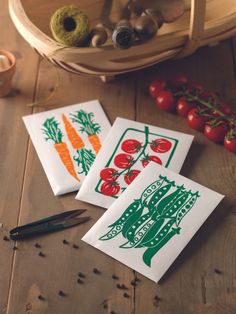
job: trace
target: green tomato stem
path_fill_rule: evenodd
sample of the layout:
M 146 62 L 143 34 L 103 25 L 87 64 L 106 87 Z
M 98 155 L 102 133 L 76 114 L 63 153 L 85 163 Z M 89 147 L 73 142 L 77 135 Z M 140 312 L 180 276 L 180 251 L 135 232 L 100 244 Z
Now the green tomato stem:
M 212 104 L 209 102 L 205 101 L 201 99 L 197 96 L 193 96 L 193 95 L 185 91 L 181 92 L 178 92 L 173 95 L 178 96 L 186 96 L 189 100 L 198 102 L 199 103 L 208 108 L 208 109 L 212 109 L 220 116 L 231 123 L 232 124 L 236 126 L 236 119 L 230 117 L 222 112 Z

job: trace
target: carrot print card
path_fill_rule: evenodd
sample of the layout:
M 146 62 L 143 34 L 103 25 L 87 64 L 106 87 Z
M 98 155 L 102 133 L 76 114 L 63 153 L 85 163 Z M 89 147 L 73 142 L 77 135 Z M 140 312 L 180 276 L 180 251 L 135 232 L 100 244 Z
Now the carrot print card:
M 176 172 L 179 172 L 185 159 L 193 139 L 193 136 L 174 131 L 169 130 L 121 118 L 117 118 L 108 135 L 100 152 L 98 157 L 93 165 L 76 198 L 102 207 L 107 208 L 115 201 L 149 163 L 152 162 L 162 165 Z
M 50 184 L 55 195 L 59 195 L 74 191 L 79 189 L 85 177 L 88 173 L 103 142 L 110 128 L 110 124 L 99 102 L 96 100 L 69 106 L 23 117 L 23 120 L 48 178 Z
M 82 239 L 84 241 L 128 266 L 154 281 L 158 282 L 163 275 L 207 218 L 222 199 L 223 195 L 217 193 L 205 187 L 167 169 L 155 163 L 150 163 L 136 179 L 112 205 Z

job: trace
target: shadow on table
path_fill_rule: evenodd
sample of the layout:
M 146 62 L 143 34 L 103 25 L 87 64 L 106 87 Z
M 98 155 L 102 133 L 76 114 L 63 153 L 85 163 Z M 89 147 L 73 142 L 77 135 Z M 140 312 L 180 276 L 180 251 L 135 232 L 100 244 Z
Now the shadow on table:
M 177 258 L 159 282 L 159 284 L 163 284 L 172 274 L 182 267 L 184 263 L 202 247 L 210 236 L 211 236 L 216 232 L 218 232 L 218 226 L 223 223 L 224 219 L 233 211 L 235 204 L 227 199 L 224 199 L 216 208 L 213 212 L 204 223 Z M 204 145 L 194 142 L 192 145 L 181 172 L 182 175 L 189 177 L 192 168 L 197 162 L 199 158 L 204 150 Z
M 184 263 L 200 249 L 208 240 L 209 236 L 211 236 L 218 231 L 218 226 L 223 223 L 224 219 L 233 211 L 234 205 L 233 203 L 226 199 L 224 199 L 216 208 L 206 221 L 202 226 L 197 232 L 177 258 L 159 282 L 159 284 L 163 284 L 175 272 L 184 265 Z
M 198 160 L 201 156 L 204 151 L 205 146 L 196 142 L 193 142 L 191 146 L 183 166 L 181 170 L 181 175 L 182 175 L 188 178 L 190 174 L 192 168 L 196 165 Z

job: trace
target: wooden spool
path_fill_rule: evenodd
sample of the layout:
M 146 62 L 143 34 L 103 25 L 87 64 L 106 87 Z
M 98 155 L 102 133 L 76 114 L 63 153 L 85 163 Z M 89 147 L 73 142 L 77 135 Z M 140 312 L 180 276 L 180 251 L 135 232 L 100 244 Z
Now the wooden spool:
M 126 50 L 121 50 L 114 48 L 110 40 L 103 46 L 98 48 L 88 47 L 77 48 L 73 47 L 63 48 L 63 46 L 52 39 L 49 24 L 51 16 L 59 7 L 70 4 L 74 4 L 80 7 L 89 17 L 91 27 L 101 23 L 109 25 L 114 25 L 128 13 L 127 6 L 130 1 L 124 0 L 103 1 L 93 0 L 87 1 L 83 0 L 77 1 L 73 0 L 69 1 L 65 0 L 50 1 L 44 0 L 9 0 L 9 8 L 11 17 L 16 27 L 20 33 L 40 55 L 50 60 L 55 64 L 68 71 L 77 74 L 101 76 L 105 77 L 141 69 L 171 58 L 180 58 L 192 54 L 199 47 L 206 45 L 214 45 L 215 43 L 235 35 L 236 33 L 236 9 L 235 0 L 224 0 L 223 4 L 221 0 L 191 0 L 191 9 L 185 11 L 185 14 L 174 23 L 164 24 L 155 37 L 150 40 L 143 43 L 136 42 L 134 46 Z M 109 9 L 109 3 L 113 6 Z

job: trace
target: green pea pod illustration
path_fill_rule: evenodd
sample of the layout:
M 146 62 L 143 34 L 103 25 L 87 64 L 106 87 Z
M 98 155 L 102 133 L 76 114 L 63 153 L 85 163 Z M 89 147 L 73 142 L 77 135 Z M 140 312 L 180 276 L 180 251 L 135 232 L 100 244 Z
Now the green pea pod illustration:
M 138 219 L 139 221 L 139 219 L 143 212 L 144 207 L 142 205 L 141 207 L 138 211 L 133 213 L 134 214 L 130 216 L 126 221 L 123 226 L 122 230 L 122 234 L 126 239 L 127 237 L 127 233 L 130 228 L 130 226 L 132 226 Z
M 150 211 L 142 216 L 132 225 L 130 225 L 129 229 L 127 231 L 127 239 L 132 242 L 134 241 L 134 239 L 135 233 L 140 229 L 138 228 L 142 228 L 142 225 L 148 223 L 151 216 L 151 215 Z
M 115 226 L 106 233 L 106 234 L 99 238 L 99 240 L 100 240 L 104 241 L 109 240 L 113 238 L 119 234 L 122 230 L 122 225 L 117 225 Z
M 124 248 L 131 248 L 137 245 L 142 239 L 145 235 L 155 222 L 151 219 L 147 219 L 144 224 L 143 223 L 139 229 L 135 231 L 135 236 L 133 233 L 132 238 L 133 239 L 126 242 L 119 247 Z M 127 233 L 127 238 L 129 237 L 130 240 L 130 234 Z M 131 230 L 128 231 L 131 232 Z
M 150 267 L 151 267 L 151 261 L 152 259 L 161 248 L 175 235 L 180 233 L 180 229 L 179 227 L 177 228 L 172 228 L 170 232 L 166 235 L 167 236 L 155 246 L 147 249 L 144 253 L 143 256 L 143 260 L 146 265 Z
M 183 205 L 185 203 L 189 196 L 189 194 L 185 192 L 186 193 L 184 193 L 178 197 L 169 209 L 167 212 L 166 210 L 164 214 L 163 212 L 163 216 L 168 218 L 173 216 Z M 152 216 L 152 219 L 157 219 L 159 214 L 158 211 L 155 211 Z
M 163 240 L 168 233 L 175 222 L 175 218 L 171 218 L 173 219 L 167 219 L 167 222 L 162 228 L 155 236 L 144 243 L 143 244 L 142 246 L 148 247 L 152 247 L 156 246 L 159 242 Z
M 178 210 L 176 217 L 176 224 L 178 227 L 180 223 L 184 216 L 189 212 L 196 202 L 197 198 L 200 196 L 198 192 L 197 192 L 193 194 L 190 191 L 189 193 L 191 194 L 191 198 L 185 203 L 183 207 Z
M 123 225 L 127 219 L 137 211 L 141 203 L 141 200 L 134 200 L 134 202 L 132 202 L 122 214 L 118 220 L 117 220 L 112 224 L 107 227 L 113 227 L 117 225 Z
M 177 188 L 174 192 L 173 192 L 162 199 L 160 201 L 157 205 L 155 209 L 156 212 L 160 215 L 168 210 L 173 204 L 176 199 L 180 196 L 181 192 L 183 193 L 184 187 L 183 189 L 183 185 L 178 187 Z
M 158 180 L 155 181 L 148 186 L 143 192 L 141 196 L 141 201 L 144 205 L 146 204 L 146 200 L 162 186 L 165 181 L 166 183 L 167 178 L 163 176 L 160 175 Z
M 144 243 L 148 242 L 150 239 L 154 238 L 157 233 L 158 233 L 163 224 L 165 220 L 165 218 L 159 217 L 151 227 L 145 234 L 139 243 L 134 246 L 137 248 L 139 248 L 145 246 Z
M 154 211 L 157 204 L 162 198 L 171 188 L 173 185 L 173 183 L 171 182 L 163 186 L 155 192 L 149 201 L 147 205 L 147 206 L 150 211 Z

